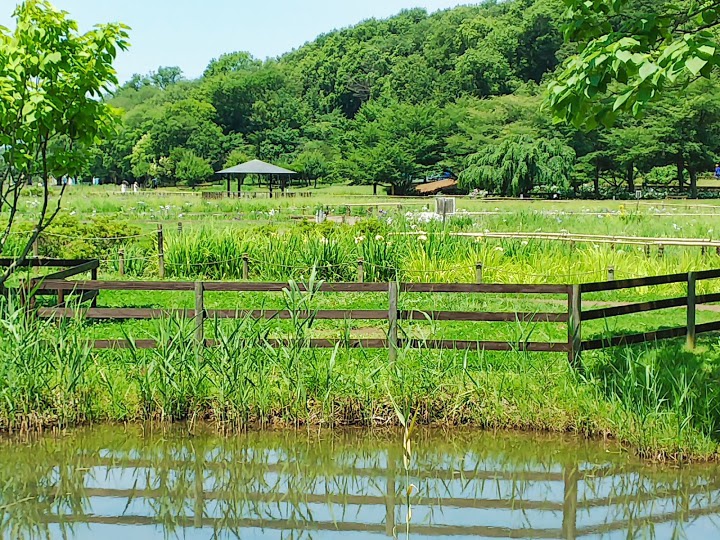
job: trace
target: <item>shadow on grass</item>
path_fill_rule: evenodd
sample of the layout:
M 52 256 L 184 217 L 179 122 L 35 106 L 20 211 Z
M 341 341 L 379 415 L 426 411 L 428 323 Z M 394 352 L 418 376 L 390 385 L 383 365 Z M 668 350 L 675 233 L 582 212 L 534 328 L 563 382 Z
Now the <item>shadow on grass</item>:
M 700 340 L 696 349 L 692 351 L 686 349 L 684 340 L 674 339 L 623 347 L 608 348 L 601 351 L 586 365 L 586 377 L 596 382 L 608 398 L 618 400 L 630 410 L 640 415 L 674 413 L 689 427 L 699 430 L 716 441 L 720 441 L 720 345 L 717 335 L 707 334 Z

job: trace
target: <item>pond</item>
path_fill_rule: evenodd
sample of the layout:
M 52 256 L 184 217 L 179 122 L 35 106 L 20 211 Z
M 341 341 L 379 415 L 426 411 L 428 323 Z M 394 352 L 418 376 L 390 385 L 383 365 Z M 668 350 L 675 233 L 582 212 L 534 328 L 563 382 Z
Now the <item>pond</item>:
M 647 465 L 633 459 L 612 444 L 566 437 L 463 431 L 421 431 L 414 436 L 409 471 L 404 468 L 401 433 L 353 430 L 312 432 L 280 431 L 260 432 L 222 437 L 210 429 L 190 432 L 185 427 L 130 426 L 80 429 L 63 436 L 38 437 L 31 440 L 4 439 L 0 444 L 0 507 L 2 511 L 2 538 L 140 539 L 281 538 L 335 539 L 386 538 L 642 538 L 712 538 L 720 536 L 720 468 L 714 466 L 664 467 Z

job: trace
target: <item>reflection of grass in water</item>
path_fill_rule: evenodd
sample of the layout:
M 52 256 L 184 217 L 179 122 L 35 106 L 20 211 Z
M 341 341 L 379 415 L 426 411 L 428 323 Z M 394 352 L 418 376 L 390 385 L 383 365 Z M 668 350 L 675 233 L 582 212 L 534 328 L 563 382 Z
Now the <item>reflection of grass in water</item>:
M 143 437 L 135 428 L 126 433 L 116 428 L 82 432 L 62 439 L 44 439 L 30 446 L 7 442 L 0 446 L 0 504 L 17 503 L 5 509 L 0 526 L 8 538 L 49 537 L 43 518 L 60 512 L 81 516 L 92 510 L 87 504 L 88 484 L 107 482 L 103 466 L 125 469 L 123 477 L 136 485 L 129 501 L 119 500 L 117 515 L 133 500 L 143 502 L 170 537 L 195 524 L 198 515 L 219 534 L 242 534 L 243 520 L 255 519 L 268 523 L 282 518 L 302 529 L 320 517 L 310 512 L 310 505 L 325 505 L 333 523 L 353 522 L 354 512 L 345 513 L 346 504 L 360 494 L 377 498 L 379 525 L 385 497 L 383 477 L 389 475 L 394 463 L 387 460 L 385 449 L 398 448 L 395 432 L 369 436 L 366 432 L 336 433 L 256 433 L 227 439 L 214 437 L 199 431 L 191 438 L 183 431 L 148 431 Z M 625 457 L 606 453 L 602 446 L 549 439 L 455 431 L 452 438 L 443 433 L 419 431 L 410 419 L 403 431 L 405 483 L 403 491 L 406 507 L 438 509 L 438 514 L 427 525 L 442 517 L 443 498 L 452 497 L 469 501 L 504 500 L 521 513 L 533 487 L 547 488 L 548 484 L 535 477 L 539 474 L 557 475 L 559 468 L 572 469 L 600 466 L 600 474 L 584 476 L 585 496 L 578 501 L 580 516 L 585 508 L 598 508 L 596 500 L 605 499 L 604 522 L 634 520 L 630 530 L 638 534 L 650 530 L 648 516 L 657 506 L 656 500 L 666 498 L 679 509 L 718 505 L 718 470 L 707 468 L 662 471 L 629 463 Z M 433 484 L 436 491 L 421 499 L 410 498 L 407 489 L 415 479 Z M 508 484 L 494 496 L 484 488 L 490 482 L 503 486 L 502 478 Z M 683 513 L 675 517 L 679 527 L 691 515 Z M 607 469 L 621 474 L 609 476 L 602 472 Z M 207 489 L 203 490 L 197 481 L 201 476 Z M 413 517 L 408 510 L 406 526 Z M 336 504 L 343 508 L 334 514 Z M 198 507 L 197 498 L 205 502 Z

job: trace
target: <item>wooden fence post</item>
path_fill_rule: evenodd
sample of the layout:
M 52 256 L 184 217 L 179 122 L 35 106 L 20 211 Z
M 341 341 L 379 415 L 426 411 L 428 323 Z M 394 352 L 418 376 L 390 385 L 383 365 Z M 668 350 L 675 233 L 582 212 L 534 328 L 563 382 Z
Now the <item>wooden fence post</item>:
M 125 275 L 125 253 L 124 249 L 120 249 L 118 252 L 118 260 L 119 274 L 121 277 Z
M 97 281 L 98 279 L 98 267 L 96 267 L 91 270 L 91 281 Z M 95 291 L 95 293 L 93 297 L 91 303 L 91 307 L 96 309 L 97 305 L 97 299 L 99 295 L 100 291 L 98 290 L 99 291 Z
M 664 246 L 663 244 L 659 244 L 658 247 L 658 256 L 661 260 L 664 256 Z
M 359 283 L 363 283 L 365 278 L 364 269 L 364 262 L 363 258 L 358 260 L 358 265 L 357 282 Z
M 398 284 L 395 280 L 389 283 L 389 309 L 388 314 L 389 328 L 388 337 L 389 359 L 392 363 L 397 359 L 398 337 Z
M 571 366 L 577 370 L 582 370 L 581 358 L 582 354 L 582 331 L 581 327 L 582 319 L 582 308 L 581 299 L 582 297 L 580 285 L 570 285 L 568 292 L 568 312 L 569 316 L 568 329 L 568 347 L 569 345 L 568 358 Z
M 646 244 L 644 250 L 645 250 L 645 254 L 647 258 L 650 258 L 651 253 L 651 249 L 649 244 Z
M 242 259 L 242 274 L 243 280 L 248 280 L 249 278 L 249 258 L 248 254 L 243 254 Z
M 178 222 L 178 234 L 181 235 L 182 235 L 183 231 L 183 226 L 182 222 Z
M 477 263 L 476 264 L 476 283 L 478 284 L 482 284 L 483 282 L 483 264 L 479 262 Z
M 205 317 L 204 302 L 204 286 L 203 282 L 195 282 L 195 339 L 199 347 L 204 346 L 204 321 Z
M 688 349 L 694 349 L 696 345 L 696 276 L 695 272 L 688 272 L 687 291 L 687 335 L 686 344 Z
M 165 277 L 164 245 L 163 228 L 162 224 L 158 224 L 158 234 L 157 238 L 158 242 L 158 253 L 159 271 L 159 275 L 160 279 L 164 279 Z
M 607 270 L 607 277 L 608 281 L 614 281 L 615 279 L 615 270 L 614 266 L 609 266 Z

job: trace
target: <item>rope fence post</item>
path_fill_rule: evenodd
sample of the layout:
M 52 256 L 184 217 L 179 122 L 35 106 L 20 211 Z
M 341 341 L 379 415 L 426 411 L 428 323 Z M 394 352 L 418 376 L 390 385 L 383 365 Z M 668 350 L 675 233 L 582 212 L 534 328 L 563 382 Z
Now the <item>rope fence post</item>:
M 582 307 L 581 298 L 582 298 L 580 285 L 570 285 L 568 288 L 568 313 L 569 317 L 568 326 L 568 359 L 572 367 L 579 371 L 582 370 L 581 358 L 582 354 L 582 331 L 581 327 L 582 319 Z
M 242 272 L 243 280 L 248 280 L 249 278 L 249 255 L 247 254 L 243 254 L 242 259 Z
M 687 329 L 686 344 L 688 349 L 694 349 L 696 345 L 696 276 L 695 272 L 688 272 L 687 291 Z
M 118 264 L 119 274 L 122 278 L 125 274 L 125 253 L 124 249 L 120 249 L 118 252 Z
M 203 348 L 204 344 L 204 321 L 205 317 L 204 302 L 204 282 L 195 282 L 195 339 L 198 346 Z
M 159 271 L 159 275 L 160 279 L 165 279 L 165 272 L 164 249 L 164 243 L 163 228 L 162 224 L 158 224 L 157 238 L 158 244 L 158 253 Z
M 389 302 L 388 319 L 389 323 L 388 340 L 389 361 L 393 362 L 397 360 L 398 337 L 398 283 L 392 280 L 389 284 L 388 294 Z
M 360 283 L 364 283 L 365 278 L 364 267 L 364 262 L 363 258 L 358 260 L 357 282 Z
M 483 264 L 479 262 L 477 263 L 476 264 L 476 283 L 478 284 L 482 284 L 483 282 Z

